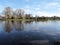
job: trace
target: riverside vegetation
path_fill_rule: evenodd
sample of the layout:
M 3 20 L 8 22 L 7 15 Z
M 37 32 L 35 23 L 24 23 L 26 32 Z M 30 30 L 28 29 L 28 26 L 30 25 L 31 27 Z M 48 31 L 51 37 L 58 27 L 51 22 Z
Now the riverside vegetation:
M 60 20 L 60 17 L 56 16 L 51 17 L 47 17 L 41 16 L 42 17 L 37 16 L 33 17 L 32 14 L 26 14 L 24 10 L 22 9 L 16 9 L 14 12 L 14 9 L 13 11 L 11 7 L 7 7 L 3 10 L 2 15 L 4 16 L 0 16 L 0 20 L 25 20 L 34 21 L 47 20 Z

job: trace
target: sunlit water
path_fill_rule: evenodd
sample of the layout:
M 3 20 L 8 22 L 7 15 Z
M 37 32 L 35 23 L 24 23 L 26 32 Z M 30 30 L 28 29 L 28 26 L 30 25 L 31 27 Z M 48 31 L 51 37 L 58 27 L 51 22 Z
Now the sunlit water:
M 0 21 L 0 45 L 4 45 L 5 43 L 6 45 L 20 45 L 21 44 L 21 45 L 31 45 L 32 44 L 32 45 L 40 45 L 41 44 L 42 45 L 42 43 L 44 43 L 43 45 L 54 45 L 54 43 L 55 41 L 60 40 L 60 21 L 55 20 L 55 21 L 39 21 L 38 23 L 37 21 L 30 22 L 30 21 Z M 36 43 L 36 42 L 39 42 L 39 43 Z M 42 40 L 43 40 L 43 41 Z M 42 41 L 42 42 L 41 42 Z M 45 42 L 45 43 L 44 42 Z

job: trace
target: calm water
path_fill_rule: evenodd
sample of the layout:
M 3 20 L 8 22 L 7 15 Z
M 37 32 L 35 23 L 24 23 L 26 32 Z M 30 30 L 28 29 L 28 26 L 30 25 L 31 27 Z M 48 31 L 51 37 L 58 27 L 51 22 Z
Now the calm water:
M 55 43 L 55 41 L 60 40 L 60 21 L 54 20 L 56 21 L 38 21 L 40 22 L 35 21 L 31 22 L 32 21 L 0 21 L 0 45 L 6 45 L 4 44 L 9 45 L 54 45 Z

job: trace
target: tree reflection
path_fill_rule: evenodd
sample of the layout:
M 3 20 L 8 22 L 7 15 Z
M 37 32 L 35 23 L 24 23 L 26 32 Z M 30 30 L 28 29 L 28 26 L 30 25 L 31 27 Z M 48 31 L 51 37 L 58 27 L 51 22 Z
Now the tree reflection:
M 16 31 L 20 31 L 24 30 L 24 24 L 29 24 L 33 21 L 19 21 L 11 20 L 13 21 L 8 20 L 6 21 L 5 22 L 5 30 L 6 32 L 10 32 L 14 30 Z
M 5 31 L 9 33 L 10 31 L 11 33 L 11 25 L 10 21 L 5 21 Z
M 11 32 L 14 28 L 15 30 L 16 31 L 20 31 L 24 30 L 24 26 L 22 21 L 5 21 L 5 31 L 7 32 Z
M 23 23 L 29 24 L 33 21 L 26 21 Z
M 24 27 L 22 21 L 13 21 L 15 22 L 11 22 L 13 23 L 13 27 L 14 27 L 16 31 L 20 31 L 24 29 Z

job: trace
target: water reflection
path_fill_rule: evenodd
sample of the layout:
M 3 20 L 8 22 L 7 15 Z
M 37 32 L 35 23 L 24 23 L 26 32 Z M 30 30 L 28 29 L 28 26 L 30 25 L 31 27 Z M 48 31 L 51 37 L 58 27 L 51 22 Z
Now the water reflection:
M 10 32 L 15 29 L 16 31 L 20 31 L 24 30 L 24 24 L 29 24 L 33 21 L 11 21 L 7 20 L 9 21 L 5 21 L 5 30 L 6 32 Z
M 5 31 L 7 32 L 11 32 L 14 28 L 16 31 L 20 31 L 24 29 L 23 22 L 21 21 L 5 21 Z
M 24 21 L 25 24 L 29 24 L 34 21 Z
M 11 28 L 11 22 L 9 21 L 5 21 L 5 31 L 9 33 L 9 31 L 10 33 L 12 29 Z
M 18 22 L 14 21 L 14 25 L 13 26 L 17 32 L 18 31 L 24 30 L 23 22 L 21 21 L 16 21 Z
M 1 26 L 0 26 L 0 31 L 1 31 L 0 33 L 0 41 L 2 40 L 2 42 L 5 42 L 4 40 L 6 40 L 6 44 L 8 42 L 11 43 L 11 41 L 16 43 L 26 43 L 26 44 L 29 43 L 28 45 L 29 45 L 30 43 L 36 43 L 34 45 L 36 44 L 37 45 L 38 42 L 40 44 L 40 43 L 44 43 L 44 45 L 45 45 L 45 43 L 47 43 L 47 45 L 48 45 L 49 43 L 51 43 L 51 45 L 53 45 L 55 40 L 56 41 L 56 40 L 60 40 L 60 21 L 10 21 L 10 20 L 6 21 L 0 23 Z M 48 40 L 46 42 L 44 40 Z M 9 32 L 7 33 L 7 32 Z M 5 39 L 3 40 L 3 39 Z M 29 42 L 31 42 L 29 43 Z M 3 25 L 3 26 L 2 25 Z M 1 31 L 2 30 L 2 31 Z M 43 40 L 43 41 L 42 40 Z M 1 42 L 0 43 L 1 43 Z

